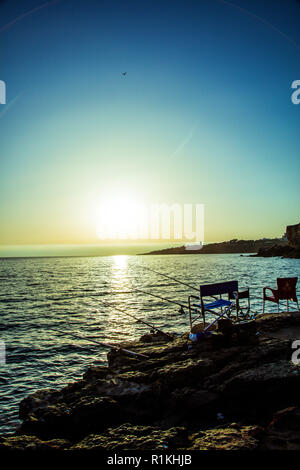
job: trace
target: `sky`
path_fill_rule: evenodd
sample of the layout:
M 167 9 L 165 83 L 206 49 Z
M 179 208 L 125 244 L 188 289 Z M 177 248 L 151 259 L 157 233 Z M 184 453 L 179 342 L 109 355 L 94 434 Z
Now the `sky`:
M 94 245 L 98 243 L 95 220 L 99 204 L 110 193 L 149 203 L 205 204 L 205 240 L 213 242 L 237 238 L 247 239 L 282 236 L 286 225 L 299 223 L 300 192 L 299 187 L 300 159 L 299 146 L 300 107 L 291 103 L 292 82 L 300 78 L 300 35 L 299 24 L 300 2 L 296 0 L 236 0 L 132 1 L 60 0 L 44 2 L 39 0 L 1 0 L 0 5 L 0 79 L 6 82 L 6 105 L 0 105 L 0 256 L 9 245 L 26 255 L 26 245 Z

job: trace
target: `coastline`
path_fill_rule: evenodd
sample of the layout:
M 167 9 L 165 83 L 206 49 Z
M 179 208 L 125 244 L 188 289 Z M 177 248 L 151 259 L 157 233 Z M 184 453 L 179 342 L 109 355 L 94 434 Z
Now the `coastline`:
M 274 239 L 244 240 L 239 240 L 235 239 L 222 242 L 210 243 L 197 250 L 193 249 L 189 249 L 185 246 L 167 248 L 144 253 L 140 253 L 140 255 L 153 255 L 188 254 L 194 255 L 203 254 L 239 254 L 256 253 L 262 250 L 272 249 L 274 246 L 278 246 L 284 249 L 288 246 L 288 241 L 276 238 Z
M 243 254 L 256 253 L 249 256 L 266 257 L 300 258 L 300 223 L 297 224 L 288 226 L 287 225 L 285 235 L 281 238 L 270 239 L 268 238 L 264 238 L 257 240 L 244 240 L 232 239 L 232 240 L 204 245 L 201 249 L 195 250 L 190 250 L 185 246 L 153 251 L 146 253 L 142 253 L 145 255 L 150 255 L 189 254 L 193 255 L 200 254 Z
M 262 315 L 248 324 L 220 325 L 218 331 L 196 344 L 189 342 L 188 333 L 171 341 L 156 334 L 143 335 L 138 341 L 122 343 L 118 346 L 147 355 L 147 359 L 139 359 L 114 350 L 108 352 L 108 367 L 91 365 L 82 378 L 59 390 L 47 389 L 38 391 L 20 402 L 20 417 L 23 423 L 15 435 L 0 437 L 0 450 L 34 450 L 79 451 L 145 449 L 232 450 L 279 449 L 300 450 L 300 432 L 295 430 L 296 423 L 300 429 L 300 401 L 298 390 L 300 383 L 300 366 L 291 362 L 292 342 L 300 334 L 300 313 L 281 314 Z

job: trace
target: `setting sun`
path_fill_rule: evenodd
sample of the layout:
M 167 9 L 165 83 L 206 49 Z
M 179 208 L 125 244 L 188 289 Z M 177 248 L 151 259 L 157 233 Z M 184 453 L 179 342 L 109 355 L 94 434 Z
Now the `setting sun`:
M 131 197 L 119 195 L 113 198 L 106 200 L 100 204 L 100 206 L 97 218 L 97 235 L 99 239 L 109 239 L 113 240 L 118 239 L 136 239 L 141 238 L 145 229 L 147 218 L 147 210 L 144 204 L 136 202 L 136 200 Z

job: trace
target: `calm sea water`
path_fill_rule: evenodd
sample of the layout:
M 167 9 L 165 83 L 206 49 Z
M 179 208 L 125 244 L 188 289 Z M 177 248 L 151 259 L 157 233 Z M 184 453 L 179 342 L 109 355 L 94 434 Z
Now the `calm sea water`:
M 95 344 L 69 336 L 67 332 L 103 341 L 115 342 L 136 338 L 149 331 L 148 327 L 115 310 L 101 305 L 104 301 L 146 320 L 167 331 L 188 332 L 188 315 L 179 314 L 177 306 L 134 291 L 132 289 L 144 289 L 172 299 L 185 302 L 191 290 L 175 282 L 170 281 L 145 269 L 149 267 L 196 286 L 205 283 L 237 279 L 241 287 L 252 286 L 252 309 L 260 312 L 262 285 L 275 285 L 276 277 L 300 276 L 300 260 L 272 258 L 249 258 L 235 255 L 125 256 L 73 258 L 22 258 L 0 259 L 0 276 L 2 288 L 0 295 L 0 340 L 6 343 L 6 365 L 0 365 L 0 432 L 13 432 L 18 425 L 18 404 L 22 398 L 41 388 L 58 388 L 80 377 L 91 363 L 106 363 L 106 350 Z M 271 303 L 267 309 L 275 311 Z

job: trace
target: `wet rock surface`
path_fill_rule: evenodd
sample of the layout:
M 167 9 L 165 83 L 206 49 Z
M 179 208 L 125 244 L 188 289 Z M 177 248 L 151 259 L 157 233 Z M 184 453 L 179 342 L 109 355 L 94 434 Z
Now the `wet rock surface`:
M 23 423 L 15 435 L 0 437 L 0 450 L 35 450 L 74 451 L 142 449 L 240 450 L 273 449 L 300 450 L 300 366 L 290 361 L 293 352 L 291 339 L 279 333 L 286 328 L 300 330 L 300 313 L 259 316 L 254 322 L 233 324 L 231 328 L 220 329 L 196 343 L 191 343 L 187 334 L 172 340 L 157 334 L 144 336 L 138 341 L 119 344 L 124 348 L 148 356 L 144 358 L 126 354 L 120 350 L 113 350 L 108 355 L 108 367 L 91 366 L 81 379 L 59 390 L 40 390 L 20 402 L 20 417 Z

